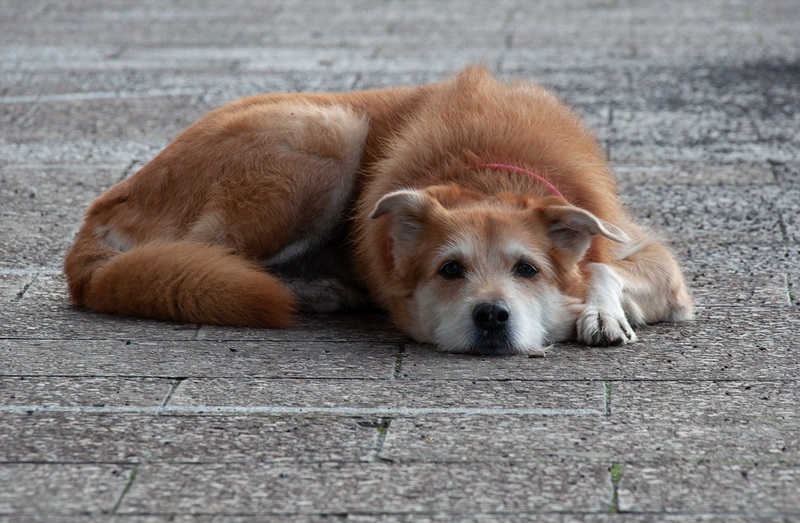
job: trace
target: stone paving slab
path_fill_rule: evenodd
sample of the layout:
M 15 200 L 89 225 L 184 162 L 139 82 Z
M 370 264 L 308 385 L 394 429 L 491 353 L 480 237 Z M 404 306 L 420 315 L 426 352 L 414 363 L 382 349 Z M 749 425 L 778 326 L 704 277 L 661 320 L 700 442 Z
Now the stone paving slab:
M 9 304 L 18 300 L 26 285 L 30 283 L 32 276 L 26 271 L 22 273 L 10 273 L 4 274 L 0 273 L 0 297 L 5 307 L 10 309 Z
M 211 422 L 205 417 L 126 414 L 98 415 L 62 414 L 21 414 L 14 417 L 4 416 L 14 424 L 11 430 L 0 432 L 0 463 L 103 463 L 136 464 L 145 462 L 190 463 L 338 462 L 355 462 L 371 459 L 375 451 L 375 440 L 382 425 L 378 418 L 355 418 L 256 416 L 217 416 Z
M 0 517 L 12 515 L 22 520 L 56 520 L 62 515 L 84 515 L 94 513 L 111 512 L 121 496 L 133 470 L 129 467 L 107 464 L 48 464 L 21 463 L 17 464 L 0 464 L 0 483 L 3 487 L 0 491 Z
M 14 309 L 0 315 L 4 328 L 0 328 L 0 339 L 52 340 L 59 338 L 66 340 L 150 340 L 174 340 L 220 342 L 261 342 L 267 346 L 278 343 L 291 343 L 301 338 L 305 342 L 326 342 L 348 344 L 370 343 L 375 346 L 408 342 L 409 338 L 390 325 L 386 317 L 371 315 L 347 317 L 309 317 L 299 318 L 292 328 L 277 330 L 265 330 L 180 324 L 136 318 L 116 317 L 94 313 L 70 306 L 66 295 L 35 304 L 27 302 L 21 305 L 14 304 Z M 20 287 L 8 290 L 9 297 L 16 302 L 19 291 L 34 278 L 46 278 L 35 272 L 21 276 L 13 274 L 5 279 L 13 278 L 19 281 Z M 37 320 L 30 314 L 40 314 L 44 312 L 52 313 L 50 321 Z M 94 326 L 83 327 L 79 320 L 89 317 L 96 319 Z M 57 288 L 57 294 L 63 293 L 64 288 Z M 79 323 L 82 329 L 75 329 Z
M 800 254 L 800 245 L 795 245 L 783 243 L 751 243 L 717 242 L 711 239 L 701 242 L 687 242 L 683 243 L 671 242 L 672 246 L 677 253 L 681 262 L 690 273 L 712 275 L 717 272 L 732 274 L 737 274 L 744 278 L 754 275 L 782 273 L 791 275 L 800 273 L 796 257 Z
M 22 412 L 39 408 L 80 407 L 150 407 L 155 408 L 161 405 L 175 385 L 173 380 L 153 378 L 84 377 L 77 378 L 67 377 L 5 377 L 0 377 L 0 398 L 3 412 Z
M 167 144 L 165 140 L 155 144 L 98 138 L 91 139 L 78 137 L 74 139 L 38 142 L 0 142 L 0 155 L 4 158 L 23 158 L 28 162 L 51 163 L 72 163 L 80 161 L 94 163 L 131 163 L 149 159 L 155 156 L 162 147 Z
M 395 374 L 400 347 L 393 344 L 351 341 L 346 344 L 327 341 L 302 341 L 286 342 L 264 341 L 192 341 L 119 339 L 115 340 L 64 340 L 40 339 L 36 340 L 0 340 L 0 352 L 6 361 L 5 375 L 34 376 L 115 376 L 123 373 L 129 376 L 147 377 L 256 377 L 265 379 L 288 378 L 362 379 L 377 378 L 390 378 Z
M 32 262 L 34 266 L 23 272 L 23 286 L 17 288 L 10 306 L 0 308 L 0 340 L 11 339 L 97 339 L 128 340 L 139 338 L 151 340 L 190 340 L 194 338 L 199 327 L 195 325 L 186 325 L 129 318 L 115 318 L 111 321 L 102 321 L 111 318 L 106 315 L 90 313 L 73 307 L 69 302 L 65 278 L 51 269 L 39 270 L 35 268 L 38 263 Z M 100 321 L 86 322 L 87 317 L 93 317 Z M 10 271 L 10 275 L 20 280 L 18 274 Z M 63 251 L 58 257 L 63 259 Z
M 653 163 L 664 162 L 672 162 L 678 160 L 692 160 L 696 162 L 731 163 L 741 161 L 747 161 L 755 157 L 762 158 L 774 158 L 780 161 L 793 159 L 797 148 L 797 143 L 773 142 L 752 142 L 739 145 L 731 148 L 710 146 L 700 143 L 687 143 L 661 143 L 653 145 L 647 145 L 647 155 Z M 629 142 L 617 141 L 612 143 L 611 158 L 614 162 L 625 162 L 639 160 L 642 156 L 642 148 L 645 144 L 637 141 Z M 656 122 L 650 122 L 654 125 L 660 125 Z
M 682 420 L 674 407 L 668 410 L 654 410 L 646 416 L 614 411 L 611 417 L 581 417 L 485 416 L 431 416 L 401 417 L 392 419 L 380 454 L 381 458 L 395 462 L 425 462 L 448 463 L 481 462 L 528 463 L 545 460 L 588 461 L 608 464 L 632 462 L 654 465 L 703 463 L 753 465 L 797 465 L 800 461 L 800 422 L 796 419 L 770 419 L 743 416 L 740 420 L 738 411 L 730 413 L 727 419 Z
M 688 250 L 695 246 L 673 244 L 681 253 L 681 259 L 689 269 L 687 275 L 695 298 L 699 306 L 721 305 L 728 306 L 768 307 L 778 305 L 791 305 L 789 283 L 800 275 L 800 267 L 795 267 L 792 249 L 780 244 L 773 246 L 750 246 L 735 253 L 736 245 L 713 246 L 699 250 Z M 3 295 L 15 303 L 15 308 L 7 310 L 0 333 L 0 337 L 45 338 L 62 325 L 33 322 L 32 312 L 46 309 L 63 311 L 66 316 L 75 313 L 84 316 L 86 311 L 70 308 L 65 290 L 66 282 L 57 269 L 12 270 L 3 273 L 0 269 Z M 409 339 L 398 332 L 383 315 L 366 314 L 359 316 L 344 315 L 300 318 L 290 329 L 270 331 L 251 329 L 203 326 L 194 334 L 194 339 L 220 341 L 291 341 L 301 333 L 322 341 L 353 340 L 353 335 L 363 337 L 363 341 L 405 342 Z M 72 337 L 91 337 L 91 333 L 75 333 Z M 718 262 L 712 263 L 709 253 L 719 256 Z M 160 322 L 146 322 L 154 328 L 159 328 Z
M 622 194 L 627 194 L 629 190 L 635 190 L 640 187 L 653 185 L 661 187 L 677 185 L 686 186 L 709 185 L 726 186 L 749 185 L 772 185 L 776 183 L 774 168 L 769 162 L 738 162 L 716 165 L 699 164 L 695 162 L 659 162 L 639 159 L 623 162 L 617 162 L 613 165 L 614 173 Z
M 141 141 L 171 139 L 180 130 L 202 114 L 214 108 L 201 103 L 198 96 L 184 95 L 173 95 L 158 97 L 99 100 L 72 100 L 44 103 L 33 103 L 23 118 L 15 120 L 16 138 L 22 141 L 56 140 L 72 136 L 101 136 L 105 139 L 123 138 Z
M 21 164 L 3 165 L 0 174 L 0 198 L 10 203 L 6 211 L 12 208 L 17 211 L 34 212 L 44 209 L 51 210 L 73 206 L 76 212 L 80 214 L 95 197 L 125 176 L 131 170 L 131 162 L 102 165 L 96 165 L 79 163 L 74 165 Z
M 787 209 L 778 205 L 780 195 L 789 191 L 776 186 L 751 187 L 747 186 L 727 187 L 704 186 L 700 187 L 672 187 L 666 197 L 661 190 L 650 187 L 629 188 L 621 195 L 624 202 L 644 224 L 654 225 L 666 232 L 670 238 L 678 241 L 695 243 L 704 240 L 737 243 L 780 243 L 783 238 L 779 209 Z M 796 197 L 800 197 L 800 191 L 790 191 Z
M 262 409 L 258 412 L 279 413 L 286 407 L 291 413 L 297 409 L 343 415 L 353 412 L 374 412 L 389 415 L 430 411 L 453 412 L 518 412 L 549 415 L 597 415 L 605 412 L 606 394 L 602 383 L 588 382 L 535 382 L 518 380 L 490 381 L 366 380 L 266 380 L 245 378 L 225 379 L 207 379 L 191 378 L 181 382 L 165 407 L 167 412 L 213 412 L 218 409 L 225 412 L 229 409 Z
M 240 339 L 192 341 L 193 330 L 179 330 L 173 325 L 154 322 L 155 330 L 146 324 L 142 330 L 127 332 L 112 328 L 109 341 L 87 338 L 54 342 L 52 333 L 27 340 L 0 340 L 0 351 L 8 357 L 7 373 L 14 375 L 115 375 L 121 372 L 133 376 L 222 376 L 367 378 L 440 379 L 490 380 L 497 378 L 524 380 L 705 379 L 783 379 L 800 369 L 794 355 L 794 344 L 798 342 L 796 312 L 792 309 L 750 309 L 710 307 L 699 310 L 700 318 L 691 324 L 650 326 L 639 331 L 640 343 L 614 349 L 588 348 L 572 344 L 558 345 L 549 349 L 545 360 L 525 357 L 501 358 L 475 358 L 437 353 L 428 346 L 409 343 L 398 344 L 354 339 L 344 343 L 335 341 L 347 330 L 332 331 L 323 320 L 306 326 L 316 334 L 306 341 L 280 341 L 254 330 L 252 339 Z M 358 330 L 361 323 L 353 322 L 350 329 Z M 176 341 L 165 340 L 171 332 Z M 719 326 L 708 325 L 711 320 L 719 322 Z M 293 334 L 301 337 L 305 331 L 299 330 Z M 113 326 L 119 327 L 119 320 L 112 320 Z
M 791 305 L 787 282 L 787 273 L 750 274 L 746 279 L 737 274 L 713 273 L 704 272 L 699 274 L 689 274 L 689 280 L 693 295 L 697 305 L 701 307 L 726 306 L 767 307 L 779 305 Z
M 730 514 L 720 515 L 713 515 L 701 513 L 688 513 L 648 515 L 618 513 L 601 515 L 593 513 L 544 513 L 537 511 L 528 513 L 522 512 L 511 514 L 474 513 L 464 514 L 442 513 L 380 516 L 380 520 L 393 523 L 408 522 L 418 523 L 439 522 L 447 522 L 457 518 L 459 522 L 469 523 L 474 522 L 492 522 L 500 519 L 504 522 L 509 523 L 530 522 L 533 518 L 537 521 L 566 523 L 577 521 L 591 523 L 620 522 L 633 523 L 651 522 L 657 517 L 658 521 L 675 522 L 698 521 L 708 523 L 752 523 L 753 517 L 749 517 Z M 786 523 L 787 519 L 783 516 L 770 516 L 759 514 L 758 521 L 765 523 Z M 359 521 L 375 521 L 375 515 L 354 516 L 348 515 L 348 520 Z
M 797 186 L 800 182 L 800 161 L 776 161 L 770 162 L 776 179 L 781 185 L 788 186 Z
M 720 466 L 703 464 L 656 466 L 625 465 L 619 487 L 619 509 L 626 512 L 695 512 L 700 509 L 718 512 L 738 512 L 751 515 L 755 518 L 762 515 L 773 516 L 784 516 L 790 520 L 800 516 L 800 499 L 797 495 L 800 484 L 800 471 L 796 463 L 785 465 L 734 465 Z M 720 493 L 711 500 L 706 493 L 710 491 Z
M 343 314 L 301 317 L 297 319 L 296 323 L 287 329 L 271 330 L 221 327 L 203 325 L 197 333 L 197 340 L 232 341 L 260 341 L 289 342 L 297 340 L 338 342 L 348 344 L 355 342 L 368 342 L 374 344 L 399 344 L 411 341 L 408 337 L 397 330 L 386 315 L 376 313 L 366 312 L 362 314 Z
M 551 510 L 596 512 L 605 510 L 611 498 L 611 487 L 606 466 L 591 464 L 567 466 L 557 463 L 479 466 L 459 463 L 445 469 L 434 464 L 393 465 L 384 463 L 276 464 L 159 464 L 143 465 L 137 469 L 137 480 L 131 487 L 117 513 L 218 513 L 235 512 L 277 517 L 289 513 L 322 513 L 337 514 L 366 512 L 383 514 L 440 511 L 469 514 L 475 512 L 513 513 L 519 511 L 532 511 L 546 507 Z M 197 478 L 214 478 L 205 483 L 202 493 L 196 488 Z M 563 479 L 558 482 L 547 481 L 554 475 Z
M 622 199 L 643 224 L 654 226 L 675 243 L 689 243 L 696 245 L 697 240 L 728 243 L 760 243 L 781 244 L 785 239 L 797 246 L 800 235 L 800 213 L 791 204 L 800 197 L 800 190 L 767 185 L 726 187 L 710 186 L 689 186 L 673 187 L 666 198 L 658 186 L 628 187 L 622 194 Z M 5 256 L 0 265 L 8 267 L 30 264 L 58 267 L 83 214 L 84 207 L 80 204 L 67 207 L 62 204 L 51 204 L 55 196 L 45 185 L 41 190 L 44 194 L 37 197 L 37 192 L 3 180 L 16 201 L 1 211 L 4 233 L 13 240 L 7 244 Z M 91 197 L 84 194 L 81 199 L 87 200 Z M 121 176 L 105 175 L 117 179 Z M 109 182 L 99 182 L 105 186 Z
M 663 421 L 698 421 L 719 422 L 768 420 L 787 423 L 787 427 L 800 422 L 800 383 L 793 378 L 785 381 L 690 381 L 686 382 L 674 381 L 654 382 L 631 381 L 613 382 L 609 390 L 611 411 L 623 417 L 638 417 Z
M 56 267 L 61 264 L 64 252 L 69 246 L 76 230 L 75 221 L 82 219 L 82 212 L 77 208 L 59 208 L 51 210 L 30 211 L 26 210 L 16 211 L 11 205 L 0 211 L 0 237 L 4 237 L 3 256 L 0 260 L 0 269 L 20 267 Z
M 741 118 L 731 118 L 731 109 L 703 106 L 682 106 L 678 108 L 659 110 L 649 106 L 646 111 L 635 111 L 619 108 L 614 110 L 614 144 L 639 145 L 644 143 L 653 144 L 660 148 L 673 147 L 677 149 L 689 147 L 696 147 L 711 155 L 726 150 L 719 148 L 731 148 L 732 142 L 749 143 L 758 141 L 758 135 L 753 124 Z M 642 129 L 648 129 L 647 134 L 643 133 Z

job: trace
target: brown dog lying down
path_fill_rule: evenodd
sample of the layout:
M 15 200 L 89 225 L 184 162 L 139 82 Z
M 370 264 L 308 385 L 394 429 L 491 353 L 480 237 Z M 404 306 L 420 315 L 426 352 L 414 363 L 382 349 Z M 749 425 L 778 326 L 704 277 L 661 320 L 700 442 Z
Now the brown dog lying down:
M 637 340 L 632 328 L 650 322 L 687 320 L 693 313 L 692 300 L 672 253 L 636 225 L 622 208 L 611 173 L 596 142 L 572 111 L 542 87 L 531 83 L 502 84 L 474 66 L 443 82 L 424 86 L 337 94 L 268 94 L 238 100 L 212 112 L 180 134 L 164 151 L 130 178 L 109 189 L 93 203 L 64 265 L 73 302 L 96 311 L 196 323 L 270 327 L 287 327 L 298 309 L 327 312 L 372 302 L 388 310 L 397 326 L 418 341 L 435 343 L 444 351 L 489 354 L 528 353 L 551 343 L 575 339 L 589 345 L 619 345 Z

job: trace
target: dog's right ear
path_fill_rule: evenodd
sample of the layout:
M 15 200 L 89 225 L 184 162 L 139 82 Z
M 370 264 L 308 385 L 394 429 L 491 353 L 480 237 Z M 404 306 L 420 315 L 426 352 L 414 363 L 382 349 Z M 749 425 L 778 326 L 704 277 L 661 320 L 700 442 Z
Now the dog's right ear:
M 389 233 L 396 247 L 409 246 L 415 244 L 418 240 L 426 220 L 432 210 L 442 206 L 435 198 L 423 191 L 417 190 L 408 190 L 404 189 L 387 194 L 379 201 L 369 217 L 374 219 L 386 215 L 391 216 L 391 224 Z
M 432 199 L 421 191 L 413 190 L 400 190 L 388 194 L 381 198 L 369 217 L 373 219 L 386 215 L 391 215 L 391 223 L 390 234 L 396 244 L 416 241 L 422 228 L 424 217 Z

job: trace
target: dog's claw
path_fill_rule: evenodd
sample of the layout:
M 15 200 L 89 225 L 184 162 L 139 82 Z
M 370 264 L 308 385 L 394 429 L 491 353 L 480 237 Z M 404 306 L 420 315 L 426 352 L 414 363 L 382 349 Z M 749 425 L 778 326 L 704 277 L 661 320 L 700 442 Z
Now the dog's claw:
M 624 315 L 620 316 L 594 307 L 587 307 L 586 311 L 578 318 L 577 325 L 578 340 L 590 346 L 607 347 L 624 345 L 635 342 L 637 338 Z
M 627 338 L 620 337 L 612 339 L 607 337 L 608 346 L 618 346 L 626 343 L 627 342 Z

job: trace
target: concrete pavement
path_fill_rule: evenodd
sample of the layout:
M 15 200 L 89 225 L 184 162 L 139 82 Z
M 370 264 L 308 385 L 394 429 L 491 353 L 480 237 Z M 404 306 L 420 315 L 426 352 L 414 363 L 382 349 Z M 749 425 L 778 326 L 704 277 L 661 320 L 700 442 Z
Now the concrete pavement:
M 5 521 L 578 521 L 800 521 L 800 31 L 800 4 L 793 0 L 627 1 L 328 1 L 122 2 L 33 0 L 0 3 L 0 518 Z M 270 331 L 174 324 L 97 315 L 70 307 L 60 266 L 87 204 L 104 189 L 135 171 L 202 113 L 238 96 L 268 91 L 339 91 L 437 80 L 473 61 L 482 61 L 503 77 L 537 79 L 577 106 L 607 147 L 625 199 L 636 216 L 669 239 L 684 264 L 699 307 L 696 322 L 642 328 L 638 345 L 607 350 L 558 345 L 544 358 L 480 358 L 440 354 L 404 338 L 381 316 L 306 317 L 292 330 Z

